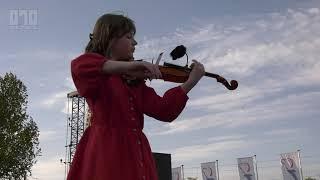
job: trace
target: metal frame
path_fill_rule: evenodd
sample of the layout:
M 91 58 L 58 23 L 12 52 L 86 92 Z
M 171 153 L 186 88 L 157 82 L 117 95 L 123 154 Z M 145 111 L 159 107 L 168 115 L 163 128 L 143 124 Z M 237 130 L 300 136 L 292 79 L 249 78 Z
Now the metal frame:
M 66 143 L 66 147 L 65 145 L 66 150 L 65 161 L 63 162 L 65 165 L 65 179 L 67 175 L 73 158 L 75 154 L 77 144 L 78 144 L 83 134 L 85 129 L 86 119 L 86 111 L 87 107 L 86 103 L 85 98 L 80 96 L 77 91 L 72 92 L 67 94 L 68 100 L 68 111 L 67 122 Z M 71 107 L 71 111 L 70 113 L 70 108 Z M 70 102 L 71 102 L 71 106 L 70 106 Z

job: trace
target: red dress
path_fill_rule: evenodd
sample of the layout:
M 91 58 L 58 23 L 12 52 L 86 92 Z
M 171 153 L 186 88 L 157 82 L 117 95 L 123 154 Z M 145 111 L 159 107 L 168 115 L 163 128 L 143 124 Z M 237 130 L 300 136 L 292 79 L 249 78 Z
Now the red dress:
M 168 90 L 163 97 L 158 96 L 154 90 L 142 83 L 134 87 L 129 86 L 123 82 L 119 75 L 107 75 L 102 73 L 102 66 L 107 59 L 105 57 L 95 53 L 86 53 L 71 61 L 71 67 L 72 77 L 79 94 L 85 98 L 92 113 L 91 125 L 85 131 L 78 145 L 67 179 L 70 180 L 157 180 L 156 166 L 148 140 L 142 130 L 144 125 L 144 114 L 162 121 L 170 122 L 177 118 L 184 108 L 188 99 L 188 97 L 180 86 Z

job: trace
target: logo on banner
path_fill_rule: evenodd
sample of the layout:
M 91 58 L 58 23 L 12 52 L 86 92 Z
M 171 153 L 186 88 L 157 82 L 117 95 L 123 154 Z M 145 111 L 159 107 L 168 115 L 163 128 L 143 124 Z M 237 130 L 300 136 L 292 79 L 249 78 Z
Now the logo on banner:
M 296 169 L 295 161 L 292 158 L 286 157 L 285 158 L 281 158 L 281 163 L 285 170 L 286 171 L 291 175 L 294 180 L 298 180 L 297 173 L 299 173 Z
M 246 157 L 244 158 L 238 158 L 238 168 L 239 172 L 240 180 L 256 180 L 256 177 L 254 168 L 253 157 Z
M 244 177 L 248 180 L 252 180 L 253 173 L 252 175 L 250 165 L 249 163 L 239 163 L 238 166 L 240 170 L 241 171 L 242 171 Z
M 204 174 L 205 178 L 204 180 L 215 180 L 215 178 L 213 176 L 213 172 L 212 168 L 208 167 L 209 168 L 202 168 L 202 173 Z
M 207 162 L 205 163 L 201 163 L 202 179 L 205 180 L 217 180 L 216 163 L 214 162 Z

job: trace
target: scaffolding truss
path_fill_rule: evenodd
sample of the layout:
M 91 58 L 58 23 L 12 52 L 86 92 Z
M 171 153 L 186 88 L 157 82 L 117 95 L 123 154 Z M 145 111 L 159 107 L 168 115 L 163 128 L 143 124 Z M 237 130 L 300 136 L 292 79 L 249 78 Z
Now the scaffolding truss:
M 86 119 L 87 112 L 86 112 L 88 108 L 87 107 L 86 103 L 85 98 L 80 96 L 77 91 L 72 92 L 67 94 L 68 102 L 68 108 L 67 125 L 66 140 L 66 144 L 65 149 L 66 147 L 65 162 L 64 160 L 65 166 L 65 178 L 67 174 L 73 158 L 75 154 L 77 144 L 78 144 L 82 136 L 87 125 L 87 117 Z

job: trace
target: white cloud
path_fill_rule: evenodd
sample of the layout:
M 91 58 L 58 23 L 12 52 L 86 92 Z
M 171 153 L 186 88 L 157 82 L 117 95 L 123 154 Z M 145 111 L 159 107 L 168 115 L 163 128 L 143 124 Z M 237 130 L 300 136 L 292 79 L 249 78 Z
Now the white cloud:
M 53 95 L 50 95 L 52 96 L 42 102 L 41 104 L 48 108 L 50 108 L 57 104 L 62 102 L 65 101 L 66 101 L 67 97 L 67 93 L 70 93 L 67 91 L 61 91 L 63 92 L 59 92 Z
M 188 106 L 195 109 L 199 108 L 201 109 L 206 108 L 212 110 L 223 110 L 232 109 L 236 107 L 242 106 L 258 98 L 259 98 L 259 94 L 263 93 L 261 89 L 259 89 L 252 87 L 253 88 L 243 86 L 239 87 L 236 91 L 228 92 L 223 92 L 215 95 L 203 96 L 196 99 L 192 99 L 188 102 Z M 266 91 L 275 91 L 274 89 L 270 89 Z M 206 87 L 209 88 L 211 87 Z
M 54 139 L 55 139 L 60 135 L 56 134 L 59 132 L 52 130 L 41 130 L 39 134 L 40 134 L 39 136 L 40 142 L 47 141 Z
M 62 113 L 67 114 L 68 112 L 68 101 L 67 94 L 72 92 L 76 90 L 76 88 L 75 88 L 72 80 L 71 77 L 67 77 L 66 79 L 65 77 L 64 85 L 67 90 L 64 90 L 62 91 L 49 96 L 47 99 L 43 100 L 42 101 L 40 104 L 47 108 L 51 108 L 55 106 L 59 105 L 59 106 L 63 104 L 63 106 L 61 110 Z M 69 109 L 71 109 L 71 104 L 69 104 Z
M 46 180 L 51 180 L 64 179 L 65 172 L 65 168 L 64 164 L 60 162 L 60 158 L 58 157 L 48 157 L 46 158 L 40 159 L 32 169 L 32 177 L 27 178 L 31 180 L 33 179 Z
M 173 164 L 178 164 L 178 162 L 190 162 L 194 161 L 208 157 L 214 157 L 221 156 L 224 152 L 232 150 L 233 151 L 247 146 L 248 145 L 246 141 L 244 140 L 231 140 L 229 141 L 224 141 L 212 143 L 197 145 L 193 145 L 181 147 L 170 151 L 172 154 Z
M 295 134 L 299 134 L 301 133 L 301 129 L 295 128 L 297 129 L 274 129 L 270 131 L 264 132 L 265 135 L 275 136 L 284 135 Z
M 240 127 L 252 124 L 265 123 L 274 123 L 278 120 L 286 118 L 288 119 L 292 118 L 296 118 L 297 115 L 307 113 L 314 113 L 318 111 L 314 107 L 319 100 L 320 96 L 320 92 L 307 92 L 299 94 L 284 96 L 270 102 L 265 101 L 259 104 L 253 103 L 249 105 L 240 106 L 231 110 L 230 110 L 228 106 L 220 112 L 212 113 L 208 112 L 207 115 L 200 116 L 193 118 L 184 118 L 182 121 L 182 118 L 165 125 L 160 128 L 158 128 L 156 132 L 151 132 L 152 135 L 162 135 L 178 133 L 185 133 L 189 131 L 193 131 L 205 128 L 214 128 L 218 127 L 233 128 Z M 210 107 L 212 103 L 215 107 L 215 101 L 213 101 L 209 104 L 206 104 L 201 108 Z M 207 101 L 204 102 L 208 103 Z
M 65 80 L 65 82 L 64 83 L 67 88 L 71 91 L 72 90 L 76 90 L 74 83 L 71 76 L 70 77 L 66 77 Z
M 70 113 L 71 109 L 72 109 L 72 105 L 70 101 L 69 103 L 68 101 L 64 103 L 64 108 L 62 110 L 63 113 L 66 114 Z
M 216 137 L 212 137 L 208 138 L 208 140 L 209 142 L 214 141 L 214 142 L 221 141 L 237 140 L 245 138 L 247 135 L 241 134 L 233 134 L 235 135 L 220 136 Z
M 311 14 L 312 14 L 316 15 L 320 13 L 318 12 L 320 12 L 318 8 L 311 8 L 307 11 Z

